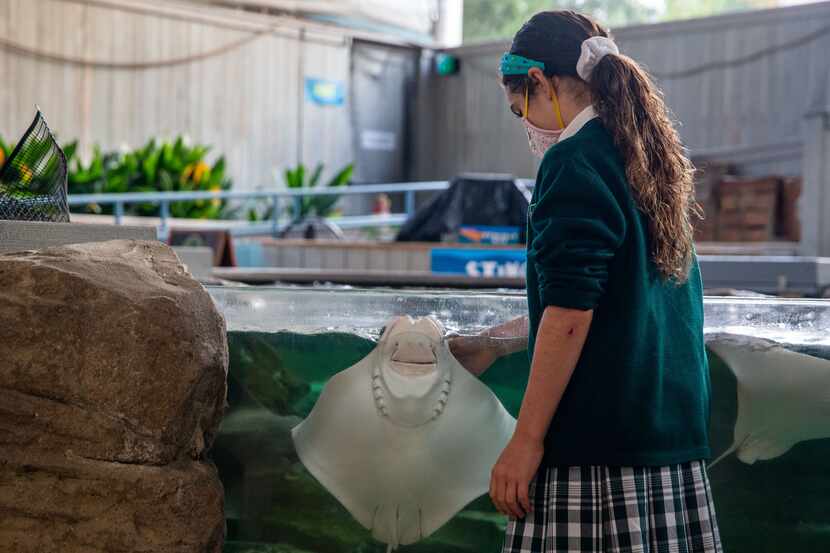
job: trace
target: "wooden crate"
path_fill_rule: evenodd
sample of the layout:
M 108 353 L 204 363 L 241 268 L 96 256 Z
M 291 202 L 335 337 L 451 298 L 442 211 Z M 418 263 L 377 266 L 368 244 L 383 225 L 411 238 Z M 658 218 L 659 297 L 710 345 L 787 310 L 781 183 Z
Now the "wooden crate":
M 695 218 L 693 222 L 695 233 L 695 240 L 700 241 L 714 241 L 716 237 L 718 224 L 718 188 L 721 181 L 726 175 L 732 174 L 733 168 L 731 164 L 701 160 L 695 160 L 695 198 L 703 213 L 702 218 Z
M 765 229 L 757 229 L 737 227 L 718 228 L 718 240 L 725 242 L 765 242 L 769 240 L 770 232 Z
M 782 179 L 781 184 L 779 198 L 779 206 L 776 233 L 778 237 L 785 240 L 797 242 L 801 240 L 801 228 L 798 210 L 798 200 L 801 194 L 802 188 L 802 179 L 799 177 L 787 177 Z
M 718 188 L 718 207 L 717 240 L 724 241 L 771 241 L 775 235 L 780 184 L 780 179 L 776 177 L 750 179 L 733 177 L 724 177 Z
M 716 205 L 707 205 L 701 204 L 702 217 L 695 217 L 692 223 L 694 227 L 694 237 L 696 241 L 714 241 L 716 236 L 717 228 L 717 216 L 718 214 Z

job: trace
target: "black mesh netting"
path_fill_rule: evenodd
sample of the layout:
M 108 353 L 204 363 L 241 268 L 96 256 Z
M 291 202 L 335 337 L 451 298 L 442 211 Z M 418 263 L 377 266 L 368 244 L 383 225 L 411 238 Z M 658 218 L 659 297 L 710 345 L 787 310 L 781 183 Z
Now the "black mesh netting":
M 33 122 L 0 169 L 0 219 L 15 220 L 62 222 L 69 222 L 69 212 L 67 202 L 67 168 L 65 156 L 53 136 L 39 109 Z

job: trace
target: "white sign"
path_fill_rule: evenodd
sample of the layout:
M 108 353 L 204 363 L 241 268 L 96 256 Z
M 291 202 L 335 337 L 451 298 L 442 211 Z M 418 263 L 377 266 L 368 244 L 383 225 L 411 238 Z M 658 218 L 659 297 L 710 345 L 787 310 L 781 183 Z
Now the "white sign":
M 396 148 L 396 135 L 394 132 L 377 130 L 366 129 L 361 131 L 361 148 L 365 150 L 376 151 L 394 151 Z

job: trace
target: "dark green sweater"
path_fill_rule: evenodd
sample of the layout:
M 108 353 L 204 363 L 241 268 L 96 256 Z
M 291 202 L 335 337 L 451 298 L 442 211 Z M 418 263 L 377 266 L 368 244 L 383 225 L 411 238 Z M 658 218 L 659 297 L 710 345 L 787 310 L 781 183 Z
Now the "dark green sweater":
M 709 377 L 702 330 L 703 315 L 701 281 L 696 259 L 687 282 L 681 285 L 661 279 L 650 257 L 648 220 L 637 208 L 625 174 L 624 165 L 608 131 L 598 119 L 593 119 L 574 135 L 549 149 L 541 163 L 528 217 L 527 284 L 529 310 L 529 354 L 532 358 L 539 322 L 546 306 L 594 311 L 594 317 L 578 364 L 550 426 L 545 442 L 544 465 L 666 465 L 708 458 Z

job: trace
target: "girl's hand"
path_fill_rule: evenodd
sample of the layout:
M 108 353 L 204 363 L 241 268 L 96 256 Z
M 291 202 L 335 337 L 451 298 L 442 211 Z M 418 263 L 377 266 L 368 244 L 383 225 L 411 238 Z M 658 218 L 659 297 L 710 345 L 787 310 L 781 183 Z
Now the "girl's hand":
M 449 336 L 448 345 L 453 356 L 471 373 L 476 376 L 483 374 L 501 355 L 498 343 L 493 339 L 487 336 L 480 335 L 476 336 L 456 336 Z
M 503 514 L 517 518 L 522 518 L 533 509 L 529 497 L 529 486 L 539 468 L 543 456 L 544 448 L 542 441 L 515 434 L 502 453 L 491 473 L 490 494 L 492 500 L 497 509 Z

